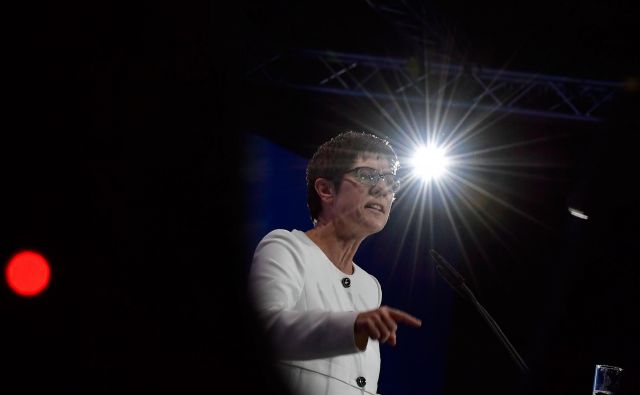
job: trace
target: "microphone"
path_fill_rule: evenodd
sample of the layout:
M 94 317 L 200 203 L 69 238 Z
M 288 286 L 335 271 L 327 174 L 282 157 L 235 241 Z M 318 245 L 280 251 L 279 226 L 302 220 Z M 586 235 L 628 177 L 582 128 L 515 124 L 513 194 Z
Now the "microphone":
M 433 249 L 430 249 L 430 254 L 436 263 L 436 270 L 451 287 L 462 296 L 475 300 L 475 298 L 468 287 L 466 286 L 465 281 L 461 274 L 437 252 Z
M 500 340 L 519 367 L 523 374 L 527 376 L 529 372 L 529 368 L 525 362 L 504 334 L 495 320 L 490 315 L 486 309 L 479 303 L 471 291 L 467 286 L 464 279 L 460 273 L 438 253 L 431 248 L 430 253 L 436 263 L 436 268 L 438 272 L 451 287 L 462 296 L 469 299 L 474 305 L 485 320 L 489 325 L 495 334 Z
M 461 289 L 464 284 L 464 279 L 460 273 L 448 262 L 439 254 L 433 249 L 428 252 L 432 255 L 431 256 L 436 262 L 436 269 L 449 285 L 457 289 Z

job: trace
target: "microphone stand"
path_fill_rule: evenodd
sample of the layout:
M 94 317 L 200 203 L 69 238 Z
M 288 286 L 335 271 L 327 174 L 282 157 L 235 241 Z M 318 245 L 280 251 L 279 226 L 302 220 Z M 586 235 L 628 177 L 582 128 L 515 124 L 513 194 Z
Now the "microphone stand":
M 473 304 L 500 340 L 525 376 L 528 376 L 529 372 L 528 366 L 502 331 L 497 323 L 483 306 L 478 301 L 466 284 L 463 277 L 456 271 L 454 267 L 450 264 L 434 250 L 430 250 L 431 254 L 436 262 L 436 268 L 438 272 L 452 288 L 462 296 L 468 298 Z
M 529 369 L 527 365 L 503 332 L 497 323 L 491 316 L 485 308 L 480 304 L 466 284 L 462 283 L 462 288 L 481 315 L 489 325 L 493 331 L 500 340 L 525 376 L 529 374 Z

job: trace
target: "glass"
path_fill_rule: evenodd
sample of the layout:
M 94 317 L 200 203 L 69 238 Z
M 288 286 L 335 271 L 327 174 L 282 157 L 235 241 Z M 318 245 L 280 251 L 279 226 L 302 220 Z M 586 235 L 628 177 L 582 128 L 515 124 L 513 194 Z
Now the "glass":
M 623 369 L 618 367 L 607 365 L 596 365 L 595 369 L 593 389 L 593 395 L 614 395 L 618 394 Z
M 373 186 L 377 185 L 380 180 L 383 179 L 385 183 L 392 191 L 394 194 L 398 191 L 400 184 L 399 180 L 397 180 L 396 175 L 392 173 L 388 173 L 384 174 L 379 172 L 375 169 L 368 167 L 356 167 L 345 172 L 344 174 L 354 173 L 357 180 L 364 185 Z

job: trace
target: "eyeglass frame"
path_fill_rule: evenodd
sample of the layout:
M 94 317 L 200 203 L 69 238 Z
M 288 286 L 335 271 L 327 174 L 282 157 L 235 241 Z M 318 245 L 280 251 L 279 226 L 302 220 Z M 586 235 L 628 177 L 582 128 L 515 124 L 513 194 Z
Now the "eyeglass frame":
M 380 180 L 384 180 L 385 185 L 390 188 L 393 193 L 397 193 L 400 187 L 400 181 L 397 179 L 396 174 L 391 172 L 387 173 L 380 173 L 377 169 L 366 166 L 359 166 L 346 171 L 341 174 L 341 176 L 351 173 L 356 172 L 356 173 L 362 169 L 366 169 L 371 171 L 371 173 L 375 174 L 375 180 L 369 177 L 365 178 L 361 175 L 356 174 L 356 179 L 360 184 L 368 186 L 374 186 L 378 184 Z M 387 176 L 392 176 L 393 182 L 390 184 L 387 180 Z

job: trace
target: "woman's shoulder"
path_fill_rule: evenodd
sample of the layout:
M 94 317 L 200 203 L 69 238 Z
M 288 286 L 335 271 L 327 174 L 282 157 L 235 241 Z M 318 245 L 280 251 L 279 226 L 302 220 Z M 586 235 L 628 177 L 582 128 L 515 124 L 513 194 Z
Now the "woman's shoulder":
M 371 282 L 370 283 L 376 288 L 381 288 L 378 280 L 373 274 L 369 273 L 363 268 L 359 266 L 354 262 L 353 264 L 355 269 L 354 275 L 361 279 L 364 279 Z
M 309 247 L 312 243 L 305 233 L 299 230 L 274 229 L 265 235 L 261 240 L 260 244 L 270 244 L 275 243 L 300 248 Z

